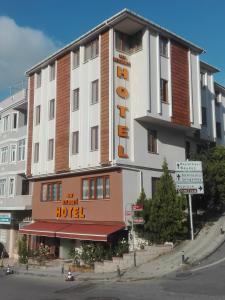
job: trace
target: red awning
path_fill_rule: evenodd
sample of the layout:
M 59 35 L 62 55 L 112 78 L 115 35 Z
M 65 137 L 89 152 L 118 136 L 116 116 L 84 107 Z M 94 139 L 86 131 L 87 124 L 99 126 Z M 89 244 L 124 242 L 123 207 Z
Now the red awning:
M 92 224 L 69 224 L 68 226 L 60 229 L 61 230 L 56 231 L 56 237 L 62 238 L 73 239 L 86 240 L 103 241 L 107 241 L 107 237 L 111 234 L 116 232 L 124 228 L 125 226 L 121 224 L 112 225 Z
M 50 237 L 54 237 L 56 236 L 55 233 L 60 229 L 66 226 L 67 224 L 58 223 L 50 222 L 44 222 L 38 221 L 33 223 L 32 223 L 20 229 L 19 232 L 23 234 L 31 235 L 44 236 Z
M 112 225 L 104 224 L 97 224 L 93 223 L 91 224 L 79 223 L 75 224 L 69 223 L 57 223 L 51 222 L 37 221 L 24 227 L 19 230 L 20 233 L 30 235 L 54 237 L 69 239 L 89 240 L 96 241 L 107 241 L 107 238 L 109 235 L 114 233 L 125 228 L 124 224 L 110 224 Z

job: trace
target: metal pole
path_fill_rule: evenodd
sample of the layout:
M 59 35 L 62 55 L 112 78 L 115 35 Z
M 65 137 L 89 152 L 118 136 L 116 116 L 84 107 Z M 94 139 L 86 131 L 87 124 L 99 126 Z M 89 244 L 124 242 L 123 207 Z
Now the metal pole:
M 133 251 L 134 265 L 136 268 L 136 255 L 135 250 L 134 235 L 134 214 L 132 214 L 132 230 L 133 244 Z
M 193 223 L 192 208 L 192 201 L 191 194 L 188 195 L 189 201 L 189 207 L 190 221 L 191 236 L 191 240 L 194 240 L 193 227 Z

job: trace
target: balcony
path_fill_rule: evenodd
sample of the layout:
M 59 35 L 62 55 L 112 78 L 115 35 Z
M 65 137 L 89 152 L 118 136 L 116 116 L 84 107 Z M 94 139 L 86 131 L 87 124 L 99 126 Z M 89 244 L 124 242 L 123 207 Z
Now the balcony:
M 1 198 L 0 199 L 0 211 L 11 210 L 9 211 L 27 210 L 31 210 L 32 208 L 32 195 L 17 195 L 13 197 Z

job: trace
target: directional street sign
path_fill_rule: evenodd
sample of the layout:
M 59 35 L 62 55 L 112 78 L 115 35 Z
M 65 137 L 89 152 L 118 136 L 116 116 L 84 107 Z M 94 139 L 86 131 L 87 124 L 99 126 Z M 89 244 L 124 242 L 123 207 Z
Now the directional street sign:
M 182 162 L 177 162 L 176 165 L 176 171 L 185 171 L 189 172 L 194 171 L 194 172 L 198 171 L 202 171 L 202 162 L 200 161 L 186 161 Z
M 175 178 L 177 191 L 182 192 L 185 194 L 204 194 L 203 174 L 202 173 L 202 162 L 200 161 L 186 161 L 184 162 L 178 162 L 176 163 L 176 167 Z
M 133 223 L 136 224 L 144 224 L 144 219 L 141 217 L 137 217 L 133 219 Z

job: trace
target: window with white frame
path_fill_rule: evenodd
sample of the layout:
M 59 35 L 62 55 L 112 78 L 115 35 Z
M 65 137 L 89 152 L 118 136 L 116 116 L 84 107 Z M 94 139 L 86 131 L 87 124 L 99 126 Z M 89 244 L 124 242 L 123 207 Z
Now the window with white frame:
M 0 196 L 5 196 L 6 194 L 6 180 L 7 179 L 3 178 L 1 179 L 0 180 Z
M 5 116 L 3 118 L 3 131 L 5 132 L 9 130 L 9 115 Z
M 48 144 L 48 160 L 53 160 L 54 148 L 54 139 L 49 139 Z
M 49 80 L 51 81 L 55 80 L 55 63 L 54 63 L 50 65 L 49 68 Z
M 36 88 L 42 87 L 41 86 L 41 71 L 37 73 L 36 74 Z
M 79 131 L 75 131 L 77 132 L 73 132 L 72 135 L 72 155 L 78 154 L 79 152 Z
M 0 150 L 0 163 L 6 163 L 8 158 L 8 147 L 2 147 Z
M 18 161 L 22 161 L 25 160 L 25 139 L 21 139 L 23 140 L 19 140 L 18 143 Z
M 13 113 L 12 118 L 12 128 L 13 130 L 17 129 L 17 121 L 18 117 L 17 119 L 17 113 Z
M 78 88 L 72 91 L 72 111 L 75 111 L 79 109 L 79 88 Z
M 16 145 L 14 144 L 10 146 L 10 162 L 15 162 L 16 160 Z
M 95 151 L 98 150 L 98 126 L 93 126 L 95 127 L 91 127 L 91 151 Z
M 15 178 L 9 178 L 9 196 L 13 196 L 14 194 L 15 182 Z
M 99 81 L 97 80 L 96 80 L 92 82 L 92 93 L 91 104 L 94 104 L 98 102 L 99 91 L 98 86 Z
M 39 104 L 37 107 L 36 105 L 35 114 L 35 125 L 39 125 L 40 123 L 40 115 L 41 111 L 40 113 L 41 109 L 41 107 Z
M 35 143 L 34 146 L 34 163 L 38 163 L 39 161 L 39 143 Z
M 75 50 L 72 52 L 72 67 L 73 69 L 77 68 L 80 64 L 80 53 L 79 48 Z
M 163 56 L 168 57 L 168 40 L 166 38 L 160 37 L 159 44 L 160 51 L 160 55 Z
M 55 99 L 51 99 L 49 102 L 49 120 L 53 120 L 55 116 Z
M 85 45 L 84 61 L 86 62 L 87 61 L 90 59 L 92 59 L 98 56 L 99 54 L 99 40 L 97 39 L 94 40 Z

